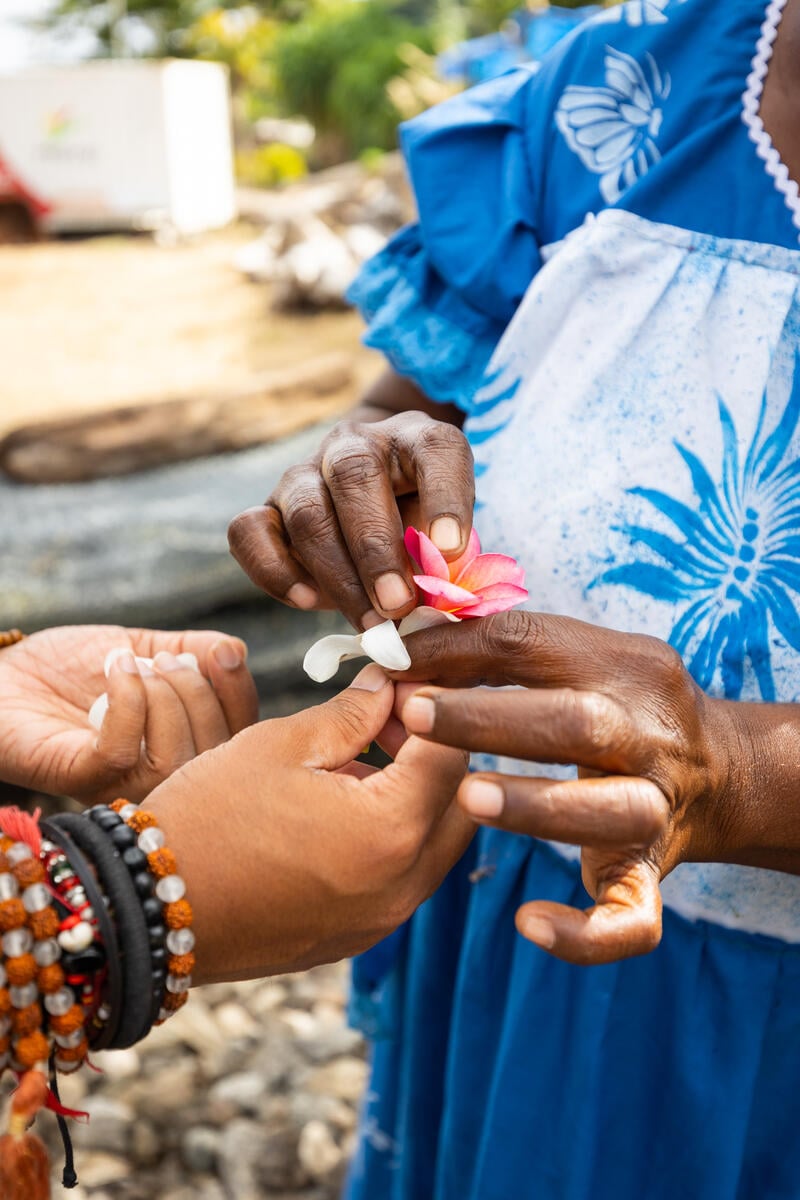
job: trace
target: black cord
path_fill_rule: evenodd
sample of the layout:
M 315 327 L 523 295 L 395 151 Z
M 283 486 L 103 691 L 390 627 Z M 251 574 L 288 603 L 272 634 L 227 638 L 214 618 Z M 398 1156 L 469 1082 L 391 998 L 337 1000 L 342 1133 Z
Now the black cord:
M 57 1113 L 56 1118 L 64 1149 L 65 1162 L 62 1174 L 62 1183 L 65 1188 L 72 1189 L 78 1185 L 78 1177 L 74 1165 L 74 1153 L 72 1140 L 66 1120 L 62 1114 Z M 61 1103 L 53 1055 L 50 1062 L 50 1088 L 55 1099 L 60 1106 Z
M 93 1050 L 103 1049 L 108 1046 L 116 1033 L 122 1006 L 122 972 L 120 955 L 114 923 L 109 914 L 106 901 L 101 892 L 90 864 L 66 830 L 49 818 L 40 824 L 44 835 L 64 852 L 75 874 L 78 878 L 97 919 L 100 936 L 105 951 L 108 979 L 108 1004 L 111 1015 L 108 1022 L 101 1027 L 96 1038 L 88 1037 Z

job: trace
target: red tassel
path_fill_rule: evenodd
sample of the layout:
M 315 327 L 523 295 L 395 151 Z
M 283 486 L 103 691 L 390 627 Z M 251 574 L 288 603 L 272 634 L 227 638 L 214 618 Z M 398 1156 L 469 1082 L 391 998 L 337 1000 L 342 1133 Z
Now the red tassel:
M 25 1073 L 12 1096 L 8 1133 L 0 1137 L 0 1197 L 4 1200 L 50 1200 L 50 1175 L 47 1151 L 39 1138 L 26 1130 L 38 1112 L 47 1102 L 49 1091 L 47 1079 L 41 1071 L 34 1069 Z
M 41 815 L 41 809 L 36 809 L 33 816 L 16 807 L 7 807 L 0 809 L 0 831 L 16 841 L 25 842 L 32 850 L 36 858 L 40 857 L 41 845 L 41 833 L 38 822 Z
M 84 1110 L 71 1109 L 63 1105 L 54 1095 L 50 1090 L 46 1104 L 46 1108 L 57 1115 L 84 1123 L 88 1123 L 90 1116 L 89 1112 Z M 2 1200 L 2 1193 L 0 1193 L 0 1200 Z

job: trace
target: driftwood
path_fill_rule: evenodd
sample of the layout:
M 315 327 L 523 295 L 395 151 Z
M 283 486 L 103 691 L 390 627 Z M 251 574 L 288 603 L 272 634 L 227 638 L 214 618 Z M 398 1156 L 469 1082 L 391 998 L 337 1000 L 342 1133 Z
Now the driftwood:
M 241 191 L 239 197 L 241 212 L 266 226 L 259 239 L 238 249 L 234 264 L 253 281 L 270 283 L 272 306 L 289 311 L 300 308 L 335 309 L 345 306 L 345 292 L 362 264 L 381 249 L 387 238 L 413 217 L 414 207 L 401 158 L 398 154 L 385 156 L 378 170 L 369 171 L 360 163 L 350 163 L 321 172 L 282 191 L 269 192 Z
M 0 441 L 0 470 L 13 480 L 25 483 L 71 483 L 122 475 L 172 463 L 242 449 L 281 438 L 336 415 L 352 402 L 353 366 L 348 353 L 323 355 L 303 365 L 262 375 L 245 391 L 206 397 L 183 397 L 45 421 L 16 429 Z

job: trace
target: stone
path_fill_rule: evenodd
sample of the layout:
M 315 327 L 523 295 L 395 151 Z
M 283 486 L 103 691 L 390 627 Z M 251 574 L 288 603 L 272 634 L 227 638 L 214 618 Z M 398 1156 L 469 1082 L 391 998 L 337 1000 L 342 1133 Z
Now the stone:
M 324 1179 L 340 1166 L 342 1159 L 342 1153 L 326 1124 L 318 1120 L 311 1120 L 303 1127 L 298 1143 L 298 1158 L 301 1165 L 314 1179 Z
M 93 1153 L 81 1156 L 79 1176 L 82 1186 L 90 1191 L 94 1189 L 115 1184 L 127 1178 L 131 1172 L 131 1165 L 123 1158 L 103 1153 Z
M 72 1133 L 76 1148 L 90 1148 L 94 1152 L 101 1152 L 111 1155 L 124 1156 L 128 1153 L 135 1116 L 134 1110 L 130 1104 L 96 1093 L 85 1101 L 85 1107 L 89 1114 L 89 1123 L 75 1123 Z
M 261 1074 L 254 1071 L 237 1073 L 219 1081 L 209 1090 L 209 1101 L 212 1106 L 223 1106 L 230 1109 L 231 1113 L 244 1113 L 257 1114 L 266 1089 L 265 1080 Z
M 137 1077 L 141 1069 L 141 1060 L 139 1054 L 135 1048 L 110 1051 L 100 1051 L 92 1056 L 93 1064 L 102 1071 L 107 1079 L 115 1082 Z
M 357 1102 L 361 1099 L 367 1081 L 368 1069 L 367 1065 L 362 1059 L 351 1056 L 346 1056 L 335 1060 L 315 1070 L 309 1078 L 308 1085 L 310 1091 L 332 1096 L 346 1101 Z
M 185 1132 L 181 1140 L 181 1156 L 188 1169 L 195 1172 L 213 1172 L 216 1168 L 217 1162 L 220 1152 L 221 1135 L 219 1131 L 209 1126 L 200 1125 L 189 1129 Z
M 316 1032 L 309 1037 L 301 1039 L 300 1045 L 306 1057 L 315 1063 L 324 1063 L 341 1056 L 352 1056 L 363 1049 L 363 1038 L 361 1034 L 345 1024 L 343 1017 L 339 1013 L 339 1019 L 337 1023 L 320 1022 Z
M 250 1000 L 250 1006 L 255 1015 L 262 1016 L 273 1012 L 286 1004 L 287 992 L 286 987 L 273 981 L 268 981 L 262 985 Z
M 229 554 L 225 533 L 231 518 L 269 493 L 287 468 L 313 454 L 329 425 L 322 425 L 272 444 L 245 451 L 146 471 L 122 478 L 63 485 L 15 484 L 0 478 L 0 508 L 4 514 L 3 587 L 0 591 L 0 628 L 22 627 L 29 631 L 65 623 L 176 624 L 182 614 L 206 613 L 231 602 L 251 601 L 259 594 Z M 329 631 L 340 627 L 341 618 L 326 613 L 303 623 L 300 613 L 282 610 L 293 622 L 287 645 L 296 647 L 304 626 Z M 291 650 L 293 671 L 297 676 L 302 656 Z
M 157 1162 L 161 1154 L 161 1141 L 155 1128 L 151 1122 L 140 1117 L 135 1121 L 131 1131 L 130 1152 L 133 1161 L 139 1166 L 151 1166 Z
M 214 1010 L 213 1017 L 221 1033 L 224 1038 L 256 1038 L 259 1032 L 259 1025 L 241 1003 L 230 1001 L 219 1006 Z

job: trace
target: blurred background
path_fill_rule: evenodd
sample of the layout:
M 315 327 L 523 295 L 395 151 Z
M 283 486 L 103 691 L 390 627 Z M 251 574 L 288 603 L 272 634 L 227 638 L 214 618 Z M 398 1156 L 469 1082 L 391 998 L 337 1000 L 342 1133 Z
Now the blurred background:
M 246 638 L 265 717 L 294 711 L 329 695 L 302 676 L 302 656 L 313 639 L 339 626 L 336 615 L 291 613 L 258 594 L 227 554 L 226 527 L 233 514 L 265 499 L 286 467 L 307 456 L 382 364 L 359 344 L 360 322 L 343 297 L 360 264 L 413 216 L 413 203 L 395 147 L 398 123 L 457 91 L 523 62 L 535 64 L 554 43 L 601 6 L 565 0 L 558 7 L 512 0 L 120 0 L 0 0 L 0 628 L 95 622 L 220 629 Z M 339 965 L 296 976 L 202 989 L 179 1015 L 135 1049 L 97 1057 L 103 1074 L 84 1071 L 65 1082 L 65 1103 L 91 1110 L 91 1123 L 75 1129 L 81 1182 L 75 1200 L 334 1200 L 349 1159 L 366 1071 L 362 1039 L 345 1023 L 346 968 Z M 58 1163 L 56 1133 L 46 1117 L 40 1121 Z

